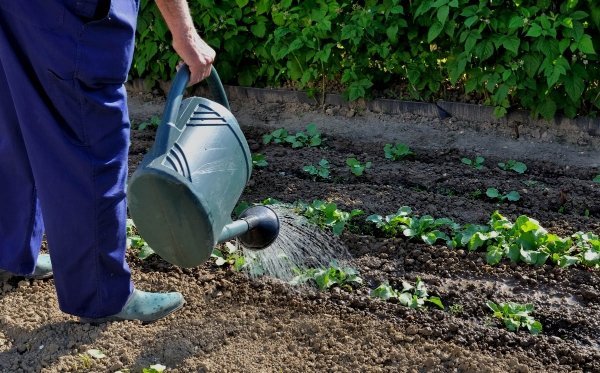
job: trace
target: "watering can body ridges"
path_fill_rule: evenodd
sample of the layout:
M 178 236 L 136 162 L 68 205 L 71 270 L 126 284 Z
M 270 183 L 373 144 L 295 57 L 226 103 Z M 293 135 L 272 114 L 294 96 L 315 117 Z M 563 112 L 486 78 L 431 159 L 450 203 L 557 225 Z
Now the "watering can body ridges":
M 180 267 L 194 267 L 206 261 L 210 256 L 215 245 L 223 240 L 223 233 L 231 227 L 238 229 L 231 219 L 231 214 L 251 175 L 252 161 L 249 147 L 236 119 L 228 108 L 228 101 L 223 104 L 200 97 L 193 97 L 182 100 L 178 92 L 170 93 L 166 111 L 158 128 L 156 141 L 130 179 L 128 185 L 128 203 L 131 216 L 140 234 L 157 254 L 167 261 Z M 176 78 L 173 85 L 184 86 L 170 90 L 184 90 L 186 85 Z

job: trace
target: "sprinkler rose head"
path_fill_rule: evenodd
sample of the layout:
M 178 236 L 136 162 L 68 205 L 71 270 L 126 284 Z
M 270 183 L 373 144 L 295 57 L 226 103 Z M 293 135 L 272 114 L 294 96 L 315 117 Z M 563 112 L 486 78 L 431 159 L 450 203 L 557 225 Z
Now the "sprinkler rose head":
M 271 208 L 264 206 L 255 206 L 245 210 L 239 217 L 241 219 L 246 221 L 250 229 L 245 233 L 238 237 L 244 247 L 253 250 L 261 250 L 266 248 L 273 243 L 279 234 L 280 224 L 278 216 Z

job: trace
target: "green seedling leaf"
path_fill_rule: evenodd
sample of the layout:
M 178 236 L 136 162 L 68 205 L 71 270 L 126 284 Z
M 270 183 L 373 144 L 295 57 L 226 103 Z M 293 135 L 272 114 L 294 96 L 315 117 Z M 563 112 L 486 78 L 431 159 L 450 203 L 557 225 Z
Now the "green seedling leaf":
M 90 349 L 86 351 L 88 355 L 95 359 L 101 359 L 106 357 L 106 355 L 101 351 L 97 349 Z
M 534 308 L 532 304 L 519 304 L 510 302 L 497 304 L 489 300 L 486 304 L 490 310 L 492 310 L 494 317 L 501 319 L 508 330 L 517 332 L 521 327 L 525 326 L 531 334 L 536 335 L 542 332 L 542 324 L 529 315 L 534 312 Z
M 330 178 L 330 166 L 329 162 L 325 159 L 321 159 L 317 165 L 308 165 L 303 167 L 303 170 L 316 178 L 326 179 Z
M 425 283 L 418 277 L 414 286 L 404 280 L 402 283 L 403 288 L 399 291 L 391 287 L 389 284 L 385 283 L 380 284 L 377 288 L 371 291 L 370 296 L 386 300 L 393 298 L 396 298 L 401 305 L 415 309 L 419 309 L 423 308 L 426 302 L 433 304 L 441 309 L 445 308 L 439 297 L 429 297 Z
M 263 154 L 257 153 L 256 154 L 252 154 L 252 163 L 254 167 L 261 168 L 268 166 L 268 163 L 265 156 Z
M 593 182 L 600 183 L 600 174 L 598 175 L 597 175 L 593 178 Z
M 362 176 L 365 171 L 369 168 L 370 168 L 372 164 L 371 162 L 367 162 L 364 164 L 360 163 L 356 158 L 351 157 L 346 160 L 346 163 L 349 167 L 351 172 L 356 176 Z
M 461 158 L 461 162 L 464 164 L 468 165 L 478 170 L 482 170 L 483 166 L 485 160 L 484 157 L 478 156 L 477 157 L 473 159 L 465 158 L 467 157 Z
M 385 144 L 384 149 L 385 158 L 388 159 L 394 160 L 394 161 L 402 159 L 409 156 L 414 155 L 414 154 L 406 144 L 398 143 L 394 145 L 390 144 Z
M 507 160 L 509 161 L 505 162 L 498 163 L 499 168 L 506 171 L 511 170 L 520 174 L 524 174 L 527 169 L 527 166 L 523 163 L 518 161 L 512 160 Z

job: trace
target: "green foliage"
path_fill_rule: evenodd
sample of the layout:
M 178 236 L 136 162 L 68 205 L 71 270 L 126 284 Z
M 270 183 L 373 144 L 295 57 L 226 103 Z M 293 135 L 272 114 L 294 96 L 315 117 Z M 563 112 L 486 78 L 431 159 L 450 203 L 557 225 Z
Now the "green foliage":
M 486 191 L 486 195 L 490 198 L 496 200 L 503 201 L 507 200 L 513 202 L 520 200 L 520 194 L 516 191 L 511 191 L 505 194 L 500 193 L 497 188 L 488 188 Z
M 394 298 L 397 299 L 400 304 L 415 309 L 419 309 L 423 308 L 426 302 L 433 304 L 441 309 L 445 308 L 439 297 L 429 296 L 427 288 L 424 282 L 418 277 L 414 286 L 405 281 L 402 282 L 403 290 L 396 290 L 386 283 L 382 283 L 375 289 L 371 290 L 370 296 L 386 300 Z
M 518 161 L 513 160 L 509 160 L 507 161 L 498 163 L 498 167 L 506 171 L 511 170 L 517 173 L 522 174 L 527 170 L 527 166 L 523 163 Z
M 495 317 L 502 320 L 507 329 L 511 331 L 518 332 L 521 327 L 527 328 L 531 334 L 536 335 L 542 332 L 542 324 L 529 315 L 534 312 L 534 308 L 532 304 L 521 304 L 510 302 L 497 304 L 489 300 L 486 304 L 489 309 L 493 311 Z
M 600 174 L 599 174 L 595 176 L 592 181 L 598 183 L 600 183 Z
M 140 123 L 137 127 L 138 130 L 145 130 L 146 128 L 157 129 L 160 124 L 161 119 L 159 116 L 155 115 L 153 116 L 152 116 L 150 120 L 146 121 Z
M 393 161 L 399 160 L 414 154 L 406 144 L 398 143 L 394 145 L 390 144 L 385 144 L 384 149 L 385 158 L 388 159 L 395 160 Z
M 363 280 L 356 269 L 349 267 L 341 267 L 338 263 L 334 261 L 326 268 L 294 269 L 296 275 L 289 283 L 293 285 L 297 285 L 309 282 L 313 283 L 321 290 L 327 290 L 334 286 L 336 286 L 350 290 L 363 284 Z
M 143 368 L 142 373 L 161 373 L 165 371 L 166 370 L 166 366 L 159 364 L 154 364 L 147 368 Z
M 265 145 L 272 142 L 276 144 L 288 144 L 292 146 L 292 148 L 311 147 L 317 147 L 322 145 L 323 139 L 315 124 L 309 124 L 305 131 L 299 131 L 294 135 L 290 135 L 287 130 L 283 129 L 283 128 L 275 130 L 268 134 L 263 135 L 263 142 Z
M 351 157 L 346 160 L 346 164 L 349 166 L 350 170 L 354 175 L 358 177 L 363 175 L 366 170 L 371 167 L 372 163 L 369 161 L 364 164 L 363 164 L 357 159 L 353 157 Z
M 210 256 L 215 259 L 215 264 L 220 267 L 223 266 L 231 267 L 236 271 L 240 271 L 245 268 L 249 264 L 244 255 L 242 251 L 235 245 L 227 241 L 223 246 L 224 250 L 220 250 L 216 248 L 214 248 Z
M 315 200 L 311 204 L 307 204 L 300 202 L 296 204 L 296 211 L 307 218 L 312 223 L 322 228 L 329 227 L 335 235 L 340 235 L 351 219 L 364 213 L 363 211 L 358 209 L 354 209 L 350 212 L 346 212 L 338 209 L 336 203 L 329 203 L 319 200 Z
M 600 67 L 598 53 L 600 34 L 600 12 L 594 0 L 553 1 L 525 0 L 518 1 L 442 0 L 414 0 L 408 3 L 397 0 L 354 2 L 348 0 L 327 2 L 313 0 L 257 1 L 226 0 L 218 2 L 199 0 L 190 4 L 196 26 L 203 37 L 217 52 L 217 67 L 224 82 L 246 86 L 292 84 L 313 93 L 320 92 L 323 103 L 327 81 L 339 81 L 345 86 L 345 97 L 351 100 L 369 96 L 371 88 L 405 86 L 404 97 L 421 100 L 444 98 L 446 91 L 460 91 L 483 100 L 485 104 L 493 106 L 496 116 L 503 116 L 516 106 L 531 110 L 533 115 L 551 118 L 559 112 L 571 118 L 577 115 L 597 114 L 600 108 Z M 142 77 L 152 82 L 170 79 L 179 60 L 170 46 L 170 36 L 152 1 L 141 0 L 132 78 Z
M 329 162 L 325 159 L 321 159 L 317 165 L 308 165 L 303 167 L 303 170 L 316 178 L 329 179 L 330 177 L 330 166 Z
M 126 219 L 126 236 L 127 238 L 126 242 L 126 246 L 131 249 L 138 251 L 138 258 L 143 260 L 155 253 L 146 242 L 138 233 L 134 223 L 132 219 Z
M 264 155 L 260 153 L 254 153 L 256 154 L 252 154 L 252 162 L 253 166 L 259 168 L 263 168 L 268 166 L 268 162 L 266 159 L 265 155 Z
M 417 237 L 427 244 L 432 245 L 436 243 L 440 239 L 446 241 L 450 240 L 449 236 L 440 229 L 446 227 L 452 230 L 458 229 L 458 225 L 450 219 L 446 218 L 435 219 L 428 215 L 417 217 L 411 216 L 412 212 L 411 207 L 404 206 L 399 209 L 397 213 L 389 215 L 385 217 L 375 214 L 367 217 L 367 221 L 371 222 L 386 235 L 391 237 L 398 236 L 400 233 L 410 239 Z
M 480 156 L 475 157 L 477 158 L 471 159 L 465 157 L 461 158 L 461 162 L 464 164 L 468 165 L 480 171 L 483 167 L 483 163 L 484 165 L 485 158 Z

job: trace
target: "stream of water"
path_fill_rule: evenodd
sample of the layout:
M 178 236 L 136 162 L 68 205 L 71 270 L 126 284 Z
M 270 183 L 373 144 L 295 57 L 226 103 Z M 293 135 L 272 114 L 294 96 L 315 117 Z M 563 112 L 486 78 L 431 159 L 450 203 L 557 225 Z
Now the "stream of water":
M 290 208 L 280 205 L 269 205 L 279 217 L 280 223 L 280 230 L 279 235 L 272 245 L 263 250 L 257 251 L 243 248 L 244 256 L 249 264 L 246 268 L 252 276 L 266 275 L 286 281 L 291 280 L 296 274 L 293 269 L 328 267 L 331 262 L 335 261 L 342 263 L 350 258 L 348 251 L 338 238 L 312 224 L 308 223 L 305 218 L 298 215 Z

